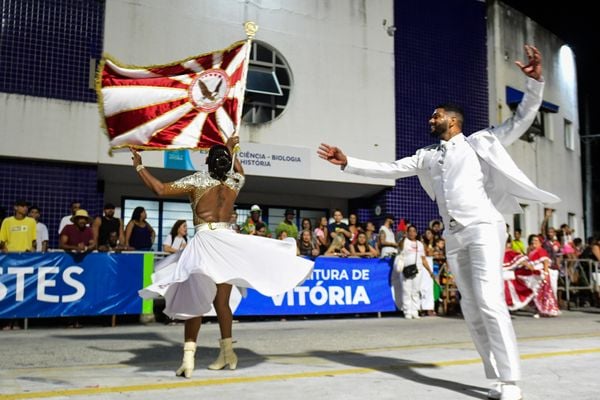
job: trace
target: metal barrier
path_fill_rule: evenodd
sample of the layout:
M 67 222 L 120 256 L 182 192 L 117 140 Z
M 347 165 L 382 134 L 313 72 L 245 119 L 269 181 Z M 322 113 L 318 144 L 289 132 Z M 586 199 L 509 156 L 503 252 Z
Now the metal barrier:
M 584 291 L 590 291 L 593 299 L 593 293 L 600 293 L 600 271 L 599 262 L 591 259 L 577 259 L 571 260 L 567 259 L 563 259 L 561 266 L 561 273 L 559 277 L 558 290 L 564 290 L 567 304 L 567 309 L 570 309 L 571 299 L 571 294 L 575 292 Z

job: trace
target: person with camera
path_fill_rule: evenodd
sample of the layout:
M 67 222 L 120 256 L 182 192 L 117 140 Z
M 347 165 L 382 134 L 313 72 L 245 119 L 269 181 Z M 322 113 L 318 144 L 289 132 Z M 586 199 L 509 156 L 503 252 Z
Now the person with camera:
M 430 198 L 436 201 L 443 221 L 447 250 L 447 258 L 461 295 L 461 308 L 476 347 L 482 359 L 486 378 L 497 380 L 487 395 L 491 399 L 522 400 L 522 393 L 516 382 L 521 379 L 519 355 L 515 333 L 503 294 L 502 267 L 504 245 L 507 236 L 505 223 L 502 214 L 520 213 L 519 198 L 549 204 L 561 201 L 557 196 L 539 189 L 518 167 L 504 148 L 521 137 L 532 124 L 542 103 L 544 81 L 542 75 L 541 53 L 533 46 L 525 45 L 528 63 L 515 62 L 527 78 L 524 96 L 514 114 L 500 125 L 481 130 L 468 136 L 462 134 L 464 115 L 461 107 L 451 104 L 436 106 L 429 120 L 430 134 L 440 142 L 420 149 L 413 155 L 391 162 L 377 162 L 348 157 L 337 147 L 322 143 L 317 150 L 317 155 L 349 173 L 378 178 L 397 179 L 416 175 Z
M 399 268 L 402 282 L 402 310 L 406 319 L 419 319 L 421 277 L 419 271 L 422 267 L 433 279 L 433 273 L 425 255 L 424 247 L 422 242 L 418 240 L 418 233 L 414 224 L 407 227 L 406 235 L 399 244 L 400 254 L 396 256 L 401 267 Z

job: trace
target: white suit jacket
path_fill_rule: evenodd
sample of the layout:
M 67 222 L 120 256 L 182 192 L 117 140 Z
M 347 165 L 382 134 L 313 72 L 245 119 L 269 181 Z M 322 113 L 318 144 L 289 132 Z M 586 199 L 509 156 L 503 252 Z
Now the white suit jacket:
M 499 126 L 476 132 L 465 138 L 476 152 L 481 161 L 489 165 L 489 174 L 486 178 L 485 189 L 490 199 L 498 211 L 505 214 L 518 213 L 522 212 L 518 199 L 531 200 L 549 204 L 559 202 L 559 197 L 540 189 L 519 169 L 503 146 L 509 145 L 522 136 L 531 125 L 541 104 L 544 83 L 528 77 L 525 95 L 518 107 L 516 113 Z M 435 200 L 430 167 L 432 157 L 438 150 L 438 144 L 419 149 L 413 156 L 401 159 L 394 162 L 375 162 L 349 157 L 344 171 L 350 173 L 364 176 L 395 179 L 417 175 L 421 185 L 431 199 Z

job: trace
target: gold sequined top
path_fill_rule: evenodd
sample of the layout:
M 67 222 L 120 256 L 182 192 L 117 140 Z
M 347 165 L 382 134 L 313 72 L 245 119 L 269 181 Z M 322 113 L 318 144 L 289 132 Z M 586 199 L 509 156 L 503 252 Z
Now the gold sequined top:
M 182 178 L 172 183 L 174 188 L 188 192 L 194 216 L 194 224 L 196 225 L 203 222 L 196 214 L 196 206 L 204 194 L 210 189 L 222 183 L 237 193 L 239 193 L 245 182 L 245 176 L 236 172 L 229 172 L 225 181 L 222 182 L 211 177 L 207 171 L 199 171 L 191 175 Z

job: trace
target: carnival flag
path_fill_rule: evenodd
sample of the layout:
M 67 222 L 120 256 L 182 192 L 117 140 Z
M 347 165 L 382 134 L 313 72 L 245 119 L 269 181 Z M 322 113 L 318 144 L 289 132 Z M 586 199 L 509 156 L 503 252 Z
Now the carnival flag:
M 109 139 L 111 149 L 130 148 L 148 150 L 206 149 L 215 144 L 223 144 L 230 137 L 236 135 L 239 127 L 246 83 L 249 49 L 252 43 L 248 40 L 235 43 L 228 48 L 197 56 L 165 65 L 143 67 L 135 66 L 126 66 L 108 57 L 104 58 L 100 65 L 97 83 L 100 110 Z

